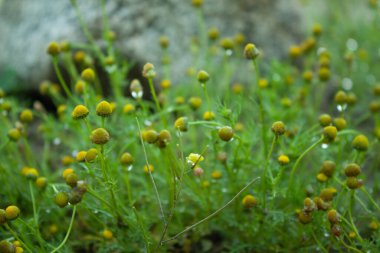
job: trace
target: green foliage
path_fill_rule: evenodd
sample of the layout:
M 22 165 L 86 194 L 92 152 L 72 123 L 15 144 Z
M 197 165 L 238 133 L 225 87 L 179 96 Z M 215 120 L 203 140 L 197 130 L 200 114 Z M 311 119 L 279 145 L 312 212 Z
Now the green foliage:
M 47 82 L 41 84 L 40 92 L 51 99 L 57 108 L 57 114 L 46 112 L 41 104 L 35 103 L 31 114 L 18 99 L 5 95 L 0 100 L 0 119 L 3 126 L 0 130 L 0 209 L 0 239 L 11 242 L 29 252 L 295 252 L 376 251 L 379 247 L 379 155 L 380 121 L 379 110 L 368 104 L 379 100 L 376 83 L 378 72 L 378 43 L 372 34 L 379 29 L 378 8 L 372 9 L 375 19 L 370 22 L 340 24 L 332 15 L 329 25 L 315 26 L 310 36 L 290 48 L 289 59 L 268 61 L 260 51 L 260 44 L 246 60 L 241 35 L 238 41 L 223 40 L 223 45 L 207 37 L 201 5 L 197 5 L 200 21 L 199 43 L 192 44 L 194 62 L 189 62 L 189 70 L 170 86 L 175 59 L 170 60 L 169 38 L 161 39 L 163 63 L 154 65 L 148 62 L 142 71 L 149 86 L 141 88 L 137 81 L 125 79 L 133 64 L 118 54 L 105 12 L 103 23 L 103 48 L 99 47 L 78 14 L 88 43 L 50 44 L 50 52 L 60 85 Z M 338 128 L 318 124 L 321 113 L 344 119 L 347 125 L 335 123 Z M 320 168 L 325 161 L 333 161 L 337 166 L 327 172 Z M 361 167 L 353 173 L 344 173 L 346 166 L 353 163 Z M 21 133 L 21 138 L 8 138 L 9 130 L 17 128 Z M 12 212 L 15 204 L 22 211 L 18 218 Z M 335 94 L 343 89 L 347 94 L 340 92 L 337 101 Z M 150 93 L 152 100 L 141 99 Z M 123 95 L 131 87 L 130 96 Z M 121 159 L 127 151 L 131 156 Z M 336 10 L 333 15 L 344 15 Z

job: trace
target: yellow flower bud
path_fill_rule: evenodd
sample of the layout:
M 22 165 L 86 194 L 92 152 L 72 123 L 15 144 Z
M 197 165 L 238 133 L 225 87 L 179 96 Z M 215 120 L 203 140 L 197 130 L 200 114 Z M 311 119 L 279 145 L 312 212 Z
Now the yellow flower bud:
M 82 79 L 87 82 L 93 82 L 95 79 L 95 73 L 93 69 L 89 68 L 88 68 L 84 70 L 83 70 L 81 74 Z
M 76 120 L 86 118 L 89 113 L 89 110 L 83 105 L 77 105 L 72 112 L 72 118 Z
M 110 136 L 107 130 L 103 128 L 100 128 L 93 130 L 91 134 L 91 141 L 95 144 L 103 145 L 107 143 L 109 141 L 110 137 Z
M 96 108 L 96 114 L 99 116 L 103 117 L 107 117 L 111 115 L 112 113 L 112 108 L 110 104 L 106 101 L 103 101 L 99 103 Z

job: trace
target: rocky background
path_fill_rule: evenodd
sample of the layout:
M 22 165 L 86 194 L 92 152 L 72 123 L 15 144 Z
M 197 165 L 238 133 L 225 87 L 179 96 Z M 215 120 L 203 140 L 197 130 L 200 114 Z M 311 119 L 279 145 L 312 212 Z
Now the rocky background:
M 58 41 L 67 40 L 75 42 L 85 41 L 73 8 L 69 0 L 35 0 L 0 0 L 0 80 L 5 80 L 4 75 L 17 77 L 19 86 L 3 87 L 7 90 L 16 88 L 21 89 L 36 89 L 41 81 L 53 77 L 50 59 L 45 52 L 47 44 L 53 40 Z M 107 9 L 110 20 L 110 26 L 117 34 L 118 40 L 117 45 L 119 50 L 127 57 L 131 57 L 138 62 L 143 63 L 147 61 L 159 64 L 161 55 L 158 39 L 162 34 L 168 36 L 171 42 L 170 47 L 170 53 L 175 66 L 172 71 L 176 73 L 184 73 L 189 64 L 190 55 L 189 48 L 191 37 L 197 34 L 198 25 L 196 14 L 190 0 L 114 0 L 107 2 Z M 208 28 L 214 26 L 221 30 L 221 36 L 234 36 L 239 32 L 247 35 L 247 40 L 254 41 L 265 53 L 267 60 L 273 56 L 280 57 L 287 53 L 287 49 L 291 44 L 299 41 L 305 28 L 305 24 L 301 6 L 296 0 L 205 0 L 204 11 Z M 101 10 L 100 1 L 88 0 L 79 0 L 78 4 L 88 25 L 95 38 L 101 38 Z

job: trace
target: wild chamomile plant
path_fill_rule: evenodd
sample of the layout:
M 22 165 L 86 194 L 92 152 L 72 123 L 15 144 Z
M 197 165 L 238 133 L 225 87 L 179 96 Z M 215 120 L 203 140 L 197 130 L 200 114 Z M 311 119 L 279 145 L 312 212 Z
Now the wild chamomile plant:
M 353 33 L 355 25 L 337 31 L 339 40 L 328 29 L 339 29 L 341 24 L 328 25 L 314 24 L 305 39 L 289 47 L 288 58 L 269 61 L 259 45 L 249 42 L 239 33 L 223 38 L 217 27 L 207 27 L 202 0 L 191 0 L 198 23 L 198 31 L 190 49 L 193 61 L 188 63 L 188 70 L 177 80 L 172 78 L 171 44 L 176 41 L 164 35 L 156 39 L 162 50 L 162 62 L 142 64 L 141 75 L 128 79 L 134 60 L 119 55 L 114 43 L 117 39 L 108 22 L 105 0 L 101 1 L 103 20 L 101 38 L 96 38 L 89 31 L 76 1 L 71 0 L 87 42 L 82 44 L 73 41 L 52 42 L 46 47 L 59 83 L 44 80 L 40 86 L 40 94 L 51 100 L 57 110 L 47 112 L 41 103 L 35 102 L 29 110 L 22 102 L 0 90 L 1 128 L 0 252 L 164 252 L 168 251 L 199 252 L 290 252 L 355 252 L 376 251 L 379 246 L 379 175 L 380 101 L 380 85 L 376 83 L 376 40 L 366 40 L 363 29 L 369 33 L 379 28 L 379 22 L 363 23 L 360 31 Z M 379 8 L 375 1 L 368 1 L 375 18 Z M 362 49 L 355 48 L 353 40 L 363 43 Z M 358 35 L 346 42 L 348 34 Z

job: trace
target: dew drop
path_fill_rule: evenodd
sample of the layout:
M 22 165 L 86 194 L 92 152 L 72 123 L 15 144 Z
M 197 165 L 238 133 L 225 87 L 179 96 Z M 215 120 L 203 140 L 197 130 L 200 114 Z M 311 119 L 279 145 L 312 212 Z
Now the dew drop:
M 321 48 L 318 48 L 317 53 L 317 55 L 321 55 L 323 53 L 327 51 L 327 49 L 323 47 L 319 47 Z
M 347 78 L 343 78 L 342 83 L 343 89 L 347 90 L 351 90 L 353 86 L 353 83 L 351 79 Z
M 346 43 L 346 48 L 347 46 L 348 50 L 352 51 L 356 51 L 358 47 L 358 44 L 356 40 L 352 38 L 349 38 Z
M 321 144 L 322 149 L 327 149 L 328 148 L 328 144 L 323 143 L 322 146 Z
M 60 145 L 61 143 L 61 142 L 60 138 L 54 138 L 53 143 L 55 145 Z
M 231 56 L 233 52 L 233 51 L 229 49 L 225 51 L 225 53 L 227 56 Z

